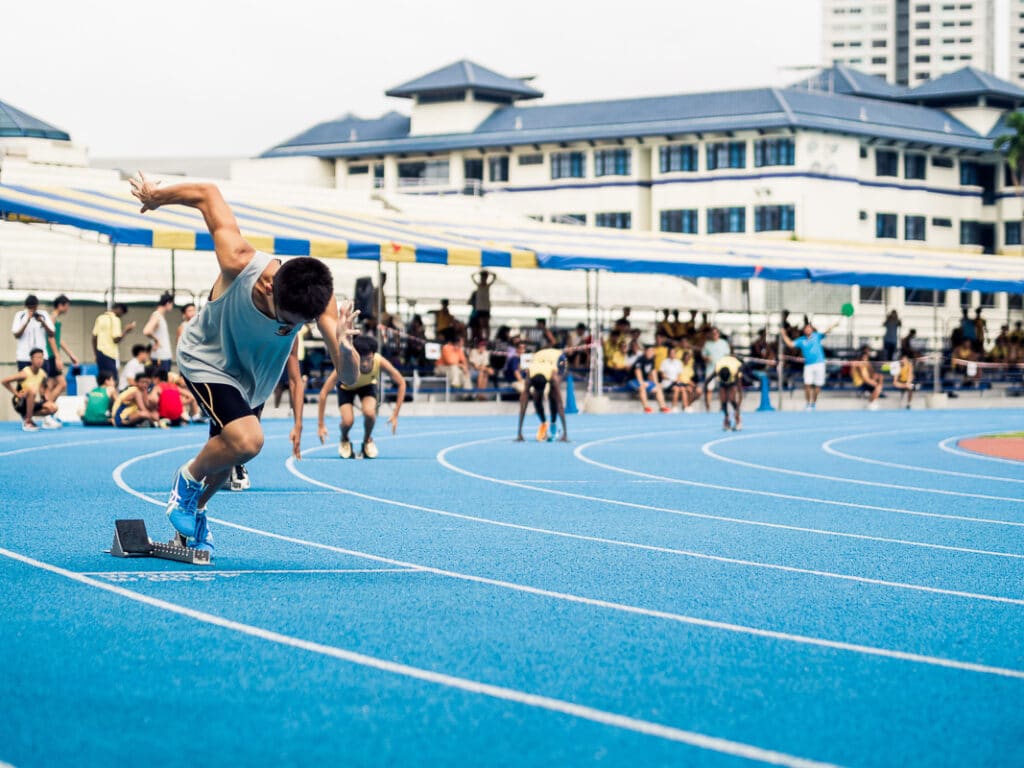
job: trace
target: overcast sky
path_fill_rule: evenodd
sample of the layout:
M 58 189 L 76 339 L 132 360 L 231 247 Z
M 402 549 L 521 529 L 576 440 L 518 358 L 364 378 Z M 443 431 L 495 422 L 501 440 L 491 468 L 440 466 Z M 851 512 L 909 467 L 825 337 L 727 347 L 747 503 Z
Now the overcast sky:
M 802 75 L 788 68 L 819 63 L 821 0 L 520 0 L 511 3 L 492 0 L 292 0 L 288 1 L 178 0 L 157 3 L 144 0 L 35 0 L 4 4 L 0 42 L 0 99 L 67 131 L 95 157 L 254 155 L 316 124 L 349 112 L 370 118 L 393 108 L 408 113 L 409 101 L 384 97 L 384 90 L 464 57 L 508 76 L 534 75 L 546 103 L 615 98 L 787 83 Z

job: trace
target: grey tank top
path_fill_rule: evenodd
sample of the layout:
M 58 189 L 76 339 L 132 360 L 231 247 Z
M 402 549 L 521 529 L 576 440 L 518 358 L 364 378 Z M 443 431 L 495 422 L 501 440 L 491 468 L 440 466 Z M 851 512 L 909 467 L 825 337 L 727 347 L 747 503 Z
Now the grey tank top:
M 296 333 L 302 328 L 301 323 L 285 335 L 279 335 L 280 324 L 260 311 L 253 303 L 252 294 L 255 284 L 272 259 L 268 254 L 257 251 L 252 259 L 220 297 L 207 303 L 185 328 L 176 354 L 180 372 L 193 383 L 217 383 L 233 386 L 241 392 L 250 406 L 255 407 L 265 402 L 281 377 Z

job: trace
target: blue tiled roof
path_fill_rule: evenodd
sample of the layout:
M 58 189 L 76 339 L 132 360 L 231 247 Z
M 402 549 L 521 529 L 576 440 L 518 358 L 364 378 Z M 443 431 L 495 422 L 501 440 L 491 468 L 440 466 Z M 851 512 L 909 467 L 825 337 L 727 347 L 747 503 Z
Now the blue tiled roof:
M 992 142 L 947 113 L 930 107 L 893 100 L 899 90 L 848 68 L 837 70 L 864 93 L 869 87 L 882 98 L 806 89 L 806 83 L 783 89 L 763 88 L 571 104 L 501 107 L 471 132 L 444 135 L 408 136 L 408 120 L 392 113 L 385 129 L 373 134 L 371 122 L 352 118 L 325 124 L 269 150 L 264 157 L 308 155 L 323 157 L 349 157 L 398 152 L 424 152 L 561 142 L 760 129 L 803 128 L 978 151 L 990 151 Z
M 0 137 L 18 137 L 41 138 L 66 141 L 70 140 L 69 134 L 7 104 L 0 102 Z
M 862 96 L 870 98 L 898 100 L 904 97 L 908 92 L 907 88 L 889 83 L 881 77 L 864 73 L 845 65 L 837 63 L 830 67 L 820 70 L 815 74 L 793 85 L 792 87 L 820 92 Z
M 996 77 L 991 74 L 973 67 L 965 67 L 956 71 L 926 82 L 910 91 L 906 96 L 907 100 L 941 101 L 952 98 L 983 95 L 994 95 L 1024 101 L 1024 90 L 1014 84 Z
M 543 94 L 520 80 L 509 78 L 468 60 L 461 60 L 386 91 L 387 96 L 410 97 L 418 94 L 457 91 L 473 88 L 493 93 L 498 93 L 521 99 L 540 98 Z

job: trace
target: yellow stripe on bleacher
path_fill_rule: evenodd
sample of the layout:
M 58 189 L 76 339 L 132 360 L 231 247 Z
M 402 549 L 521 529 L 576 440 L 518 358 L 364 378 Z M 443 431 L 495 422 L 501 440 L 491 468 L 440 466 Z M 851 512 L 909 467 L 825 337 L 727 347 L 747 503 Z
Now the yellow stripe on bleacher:
M 479 249 L 459 247 L 448 247 L 447 265 L 452 266 L 466 266 L 479 267 L 482 263 L 482 255 Z
M 196 233 L 192 232 L 177 230 L 152 230 L 152 247 L 157 248 L 189 250 L 196 250 Z
M 380 248 L 381 260 L 386 262 L 407 263 L 416 263 L 416 251 L 415 246 L 407 244 L 392 242 L 387 243 L 382 243 Z
M 514 268 L 538 268 L 536 253 L 532 251 L 524 250 L 513 250 L 511 253 L 511 266 Z
M 348 242 L 343 240 L 332 241 L 316 240 L 310 240 L 310 256 L 321 258 L 348 258 Z

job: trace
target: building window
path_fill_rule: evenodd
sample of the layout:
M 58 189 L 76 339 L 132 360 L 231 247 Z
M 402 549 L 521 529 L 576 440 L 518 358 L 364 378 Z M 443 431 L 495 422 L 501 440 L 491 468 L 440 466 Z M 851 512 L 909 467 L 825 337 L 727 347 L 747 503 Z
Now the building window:
M 960 184 L 966 186 L 976 186 L 980 185 L 979 176 L 979 168 L 978 163 L 969 161 L 961 161 L 960 168 Z
M 398 164 L 399 186 L 436 185 L 441 185 L 449 183 L 449 160 L 433 160 L 422 162 L 406 162 Z
M 531 153 L 529 154 L 523 154 L 518 156 L 518 165 L 523 166 L 544 164 L 544 155 L 540 153 Z
M 369 164 L 359 164 L 357 165 L 348 165 L 348 173 L 351 177 L 351 175 L 369 175 Z
M 861 145 L 859 149 L 859 155 L 862 160 L 868 158 L 868 150 L 866 146 Z
M 884 299 L 884 288 L 876 286 L 861 286 L 859 293 L 859 301 L 863 304 L 882 304 Z
M 879 57 L 872 57 L 871 64 L 882 65 L 886 64 L 887 59 L 883 56 Z
M 897 214 L 879 213 L 876 216 L 876 238 L 885 238 L 896 239 L 898 236 L 897 223 L 898 218 Z
M 952 228 L 952 221 L 950 218 L 940 217 L 933 217 L 931 222 L 933 227 L 946 228 Z
M 945 305 L 946 295 L 945 290 L 937 290 L 913 288 L 907 288 L 905 294 L 905 304 L 912 305 Z
M 909 241 L 924 241 L 926 238 L 926 217 L 918 215 L 909 215 L 904 218 L 905 224 L 905 239 Z
M 898 176 L 899 157 L 899 153 L 895 151 L 878 149 L 875 153 L 876 159 L 876 176 Z
M 507 182 L 509 179 L 509 157 L 505 155 L 503 156 L 493 156 L 488 158 L 488 173 L 491 182 Z
M 621 229 L 631 229 L 631 212 L 607 212 L 605 213 L 599 213 L 595 214 L 595 225 L 599 227 Z
M 993 292 L 979 292 L 979 306 L 987 308 L 994 308 L 996 304 L 995 299 L 997 295 Z
M 721 168 L 746 168 L 745 157 L 746 143 L 741 141 L 733 142 L 719 142 L 707 144 L 707 170 L 715 170 Z
M 934 167 L 951 168 L 954 166 L 954 162 L 952 158 L 943 156 L 933 156 L 930 161 Z
M 980 230 L 977 221 L 961 221 L 960 234 L 960 245 L 980 245 Z
M 755 216 L 755 231 L 795 231 L 795 210 L 793 205 L 771 205 L 769 206 L 755 206 L 754 212 Z
M 583 213 L 569 213 L 567 214 L 556 214 L 551 216 L 551 221 L 554 223 L 585 225 L 587 221 L 587 215 Z
M 727 207 L 725 208 L 711 208 L 707 210 L 707 234 L 724 233 L 740 233 L 745 232 L 745 207 Z
M 905 178 L 923 180 L 926 178 L 926 166 L 927 156 L 922 154 L 905 153 L 904 158 L 904 172 Z
M 582 152 L 560 152 L 558 153 L 552 153 L 550 157 L 552 179 L 571 178 L 585 178 L 585 154 Z
M 930 30 L 930 21 L 916 21 L 915 24 L 915 30 Z
M 631 164 L 632 152 L 628 149 L 603 149 L 594 151 L 594 174 L 599 177 L 612 175 L 621 176 L 628 176 L 631 172 Z
M 659 169 L 661 173 L 676 172 L 680 171 L 693 172 L 698 170 L 698 147 L 694 145 L 670 145 L 659 147 Z
M 1021 245 L 1021 231 L 1022 227 L 1020 221 L 1004 222 L 1004 245 Z
M 755 167 L 784 165 L 791 166 L 795 164 L 795 146 L 793 138 L 777 138 L 773 139 L 762 139 L 754 141 L 754 163 Z
M 872 48 L 887 48 L 887 40 L 882 40 L 872 40 Z
M 915 5 L 915 13 L 930 13 L 930 4 L 921 4 L 919 5 Z
M 930 47 L 930 38 L 919 38 L 915 40 L 915 45 L 919 47 Z
M 698 211 L 695 209 L 676 209 L 674 210 L 664 210 L 660 212 L 660 230 L 664 232 L 671 232 L 691 234 L 698 234 Z
M 483 181 L 484 165 L 482 158 L 466 158 L 464 161 L 464 178 L 468 181 Z
M 915 63 L 930 63 L 930 55 L 925 54 L 923 55 L 915 55 L 914 59 Z

